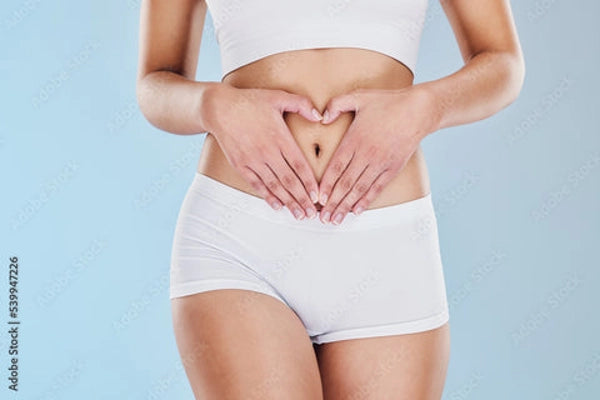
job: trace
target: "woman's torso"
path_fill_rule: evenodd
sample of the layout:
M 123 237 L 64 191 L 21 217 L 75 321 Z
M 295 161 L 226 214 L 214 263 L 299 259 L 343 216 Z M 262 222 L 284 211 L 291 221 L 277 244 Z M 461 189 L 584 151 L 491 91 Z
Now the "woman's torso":
M 323 48 L 295 50 L 271 55 L 236 69 L 223 78 L 223 82 L 239 88 L 259 88 L 280 89 L 307 96 L 319 110 L 323 111 L 330 98 L 357 88 L 390 89 L 400 88 L 412 85 L 413 76 L 406 66 L 390 57 L 374 51 L 357 48 Z M 285 113 L 285 120 L 295 140 L 311 166 L 317 181 L 319 182 L 333 153 L 352 121 L 353 113 L 344 113 L 333 122 L 327 125 L 309 121 L 295 113 Z M 409 161 L 370 204 L 367 209 L 389 206 L 423 197 L 430 192 L 428 172 L 422 149 L 419 145 Z M 197 167 L 198 172 L 252 195 L 261 197 L 229 163 L 212 134 L 208 131 Z M 319 144 L 320 151 L 317 157 L 314 144 Z

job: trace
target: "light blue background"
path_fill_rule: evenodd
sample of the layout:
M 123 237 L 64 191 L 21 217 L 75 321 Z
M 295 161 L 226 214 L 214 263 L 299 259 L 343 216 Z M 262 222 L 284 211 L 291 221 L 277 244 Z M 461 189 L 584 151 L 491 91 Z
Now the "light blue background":
M 179 136 L 156 130 L 140 114 L 135 99 L 139 13 L 139 0 L 96 2 L 72 1 L 50 2 L 9 0 L 0 6 L 0 68 L 2 103 L 0 110 L 1 229 L 0 333 L 0 398 L 39 399 L 193 399 L 179 360 L 172 331 L 168 290 L 168 273 L 173 226 L 183 197 L 193 175 L 204 135 Z M 526 58 L 527 74 L 520 98 L 506 109 L 484 121 L 436 132 L 423 141 L 436 208 L 451 312 L 452 350 L 444 399 L 600 399 L 599 246 L 600 231 L 599 30 L 597 23 L 600 7 L 596 1 L 513 1 L 513 10 Z M 463 65 L 452 31 L 438 3 L 431 1 L 419 56 L 416 82 L 440 78 Z M 8 390 L 7 320 L 8 266 L 10 256 L 19 256 L 20 382 L 18 396 Z M 219 81 L 221 61 L 208 14 L 196 79 Z

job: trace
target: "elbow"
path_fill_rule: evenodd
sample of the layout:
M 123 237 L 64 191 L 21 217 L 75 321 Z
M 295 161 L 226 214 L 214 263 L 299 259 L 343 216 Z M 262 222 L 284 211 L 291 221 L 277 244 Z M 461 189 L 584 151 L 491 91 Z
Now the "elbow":
M 145 118 L 148 119 L 148 115 L 147 114 L 145 105 L 146 93 L 147 91 L 145 87 L 146 83 L 143 77 L 139 77 L 136 82 L 136 86 L 135 89 L 137 104 L 140 111 Z
M 135 93 L 138 107 L 141 113 L 144 117 L 151 125 L 157 128 L 162 129 L 157 120 L 156 98 L 155 97 L 157 90 L 156 83 L 149 74 L 144 76 L 139 77 L 136 82 Z
M 506 83 L 507 96 L 509 100 L 509 104 L 514 102 L 519 96 L 523 87 L 526 73 L 525 61 L 522 53 L 520 51 L 515 54 L 513 53 L 509 54 L 507 58 L 508 60 L 506 70 L 507 71 L 506 76 L 507 76 Z
M 156 90 L 155 86 L 157 84 L 146 76 L 146 77 L 137 78 L 135 90 L 138 108 L 145 119 L 149 124 L 158 129 L 165 130 L 165 128 L 161 125 L 157 115 L 156 100 L 153 95 Z

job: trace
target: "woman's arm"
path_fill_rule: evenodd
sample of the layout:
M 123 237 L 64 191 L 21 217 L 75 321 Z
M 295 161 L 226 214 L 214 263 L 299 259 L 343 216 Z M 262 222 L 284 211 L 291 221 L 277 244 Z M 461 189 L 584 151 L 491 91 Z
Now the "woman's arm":
M 279 90 L 252 88 L 241 89 L 222 82 L 199 82 L 194 80 L 207 7 L 205 0 L 143 0 L 141 8 L 139 62 L 136 91 L 140 109 L 149 122 L 161 130 L 182 135 L 210 132 L 215 137 L 229 162 L 273 208 L 278 209 L 284 205 L 299 219 L 315 216 L 318 185 L 306 158 L 295 141 L 283 117 L 284 112 L 295 112 L 314 122 L 318 122 L 321 116 L 311 113 L 314 106 L 309 98 Z
M 472 122 L 486 118 L 504 108 L 516 99 L 523 84 L 525 73 L 525 63 L 511 12 L 509 0 L 439 0 L 452 27 L 463 58 L 466 65 L 456 72 L 443 78 L 418 84 L 413 86 L 422 88 L 431 95 L 435 122 L 433 131 L 443 128 Z
M 146 0 L 141 3 L 138 69 L 136 91 L 139 106 L 143 114 L 150 123 L 160 129 L 175 134 L 194 134 L 207 132 L 203 115 L 207 94 L 222 83 L 216 82 L 200 82 L 194 81 L 207 8 L 204 0 Z
M 372 202 L 389 182 L 406 164 L 424 137 L 442 128 L 476 121 L 488 117 L 514 101 L 522 87 L 525 71 L 523 56 L 511 13 L 509 0 L 440 0 L 453 29 L 461 52 L 466 65 L 458 71 L 443 78 L 398 89 L 385 90 L 377 89 L 359 89 L 334 97 L 328 102 L 322 123 L 332 123 L 342 112 L 355 111 L 355 117 L 324 171 L 319 187 L 322 221 L 340 223 L 350 210 L 358 214 Z

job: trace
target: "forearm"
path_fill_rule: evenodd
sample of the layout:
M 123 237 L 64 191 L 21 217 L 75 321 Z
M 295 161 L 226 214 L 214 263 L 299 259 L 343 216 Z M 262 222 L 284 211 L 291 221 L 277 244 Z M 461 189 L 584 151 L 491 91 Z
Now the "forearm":
M 480 120 L 490 116 L 504 108 L 516 99 L 522 87 L 524 76 L 524 65 L 523 58 L 507 52 L 482 52 L 469 60 L 464 67 L 452 74 L 436 80 L 416 84 L 430 94 L 432 107 L 431 111 L 435 122 L 433 131 L 448 127 L 464 124 Z
M 207 132 L 205 117 L 207 98 L 213 93 L 212 89 L 223 84 L 219 82 L 200 82 L 191 80 L 179 74 L 168 71 L 155 71 L 146 75 L 137 82 L 136 92 L 139 106 L 143 114 L 150 123 L 160 129 L 170 133 L 183 135 L 203 133 Z

